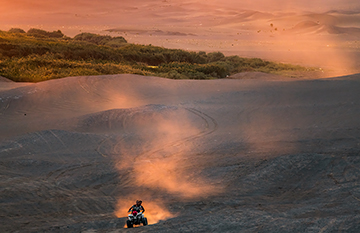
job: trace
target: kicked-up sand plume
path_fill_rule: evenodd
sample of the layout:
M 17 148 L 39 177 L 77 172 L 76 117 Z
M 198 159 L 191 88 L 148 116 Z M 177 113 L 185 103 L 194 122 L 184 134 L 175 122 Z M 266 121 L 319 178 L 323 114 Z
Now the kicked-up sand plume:
M 149 197 L 148 197 L 144 203 L 145 208 L 146 212 L 144 214 L 145 216 L 148 220 L 148 224 L 155 224 L 162 220 L 163 221 L 176 216 L 176 214 L 170 212 L 163 206 L 167 203 L 160 199 L 156 199 Z M 117 217 L 124 217 L 125 215 L 136 199 L 136 195 L 126 198 L 122 197 L 118 203 L 116 214 Z M 138 225 L 133 226 L 138 228 Z M 124 226 L 126 229 L 126 224 Z
M 127 133 L 114 146 L 110 153 L 116 161 L 116 167 L 120 173 L 128 172 L 130 181 L 128 189 L 128 193 L 124 196 L 119 197 L 116 214 L 119 217 L 124 217 L 129 207 L 135 201 L 134 197 L 142 197 L 147 210 L 145 215 L 149 220 L 149 224 L 153 224 L 171 217 L 176 216 L 176 213 L 170 213 L 166 206 L 168 197 L 171 196 L 187 200 L 204 196 L 212 195 L 222 190 L 220 184 L 216 187 L 209 182 L 201 178 L 200 172 L 202 166 L 198 165 L 198 171 L 193 171 L 189 162 L 189 158 L 185 155 L 193 150 L 192 141 L 202 136 L 212 130 L 202 114 L 194 109 L 183 109 L 175 107 L 170 107 L 162 105 L 149 105 L 144 108 L 133 109 L 124 114 L 121 121 L 123 126 L 121 130 Z M 128 137 L 132 138 L 130 142 Z M 136 143 L 130 143 L 132 141 Z

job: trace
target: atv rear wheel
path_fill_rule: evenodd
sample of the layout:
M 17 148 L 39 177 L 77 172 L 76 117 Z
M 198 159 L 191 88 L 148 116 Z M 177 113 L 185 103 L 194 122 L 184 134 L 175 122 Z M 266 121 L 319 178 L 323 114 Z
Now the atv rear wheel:
M 133 225 L 130 220 L 127 220 L 126 224 L 127 222 L 127 228 L 133 228 Z
M 143 221 L 143 226 L 149 225 L 148 224 L 147 218 L 144 218 Z

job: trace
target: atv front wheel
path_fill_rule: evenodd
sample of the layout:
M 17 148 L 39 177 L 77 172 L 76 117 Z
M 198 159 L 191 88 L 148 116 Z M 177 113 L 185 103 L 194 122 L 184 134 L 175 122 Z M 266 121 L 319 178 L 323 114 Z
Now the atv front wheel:
M 130 220 L 127 220 L 126 224 L 127 222 L 127 228 L 133 228 L 133 225 Z
M 143 226 L 149 225 L 148 224 L 147 218 L 144 218 L 143 221 Z

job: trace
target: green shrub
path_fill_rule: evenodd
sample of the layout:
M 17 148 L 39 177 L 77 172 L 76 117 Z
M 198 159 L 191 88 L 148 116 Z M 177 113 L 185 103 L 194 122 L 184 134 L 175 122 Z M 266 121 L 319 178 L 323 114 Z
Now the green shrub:
M 26 33 L 23 29 L 17 28 L 12 28 L 7 32 L 14 33 Z
M 126 42 L 125 38 L 121 37 L 113 37 L 112 39 L 104 44 L 106 46 L 115 47 L 113 48 L 118 48 L 123 46 L 127 44 L 127 40 Z
M 4 56 L 5 57 L 11 57 L 19 55 L 18 45 L 14 45 L 10 43 L 0 43 L 0 54 Z
M 304 67 L 271 62 L 256 58 L 249 59 L 236 56 L 225 57 L 223 53 L 217 52 L 208 53 L 201 51 L 197 53 L 176 49 L 169 49 L 156 46 L 128 44 L 123 37 L 104 36 L 88 33 L 83 33 L 71 38 L 66 37 L 59 31 L 49 32 L 38 29 L 30 29 L 27 33 L 23 33 L 18 29 L 13 29 L 8 32 L 0 31 L 0 75 L 18 81 L 37 82 L 50 79 L 78 75 L 91 75 L 108 74 L 129 73 L 160 76 L 175 79 L 203 79 L 224 78 L 228 75 L 246 71 L 258 71 L 270 73 L 277 73 L 287 71 L 307 71 Z
M 225 55 L 223 53 L 219 52 L 211 52 L 213 53 L 208 53 L 206 57 L 207 57 L 207 61 L 210 62 L 214 62 L 223 60 L 225 57 Z
M 32 36 L 36 38 L 63 38 L 64 36 L 64 35 L 60 30 L 51 32 L 48 32 L 44 30 L 32 28 L 28 30 L 27 34 L 28 36 Z
M 217 78 L 225 78 L 228 74 L 229 76 L 231 68 L 224 62 L 214 62 L 216 63 L 211 63 L 199 66 L 196 70 L 212 77 Z
M 77 35 L 74 38 L 74 40 L 81 41 L 85 41 L 93 44 L 100 45 L 104 45 L 114 47 L 121 47 L 128 42 L 122 37 L 116 37 L 106 36 L 89 33 L 82 33 Z
M 163 75 L 161 75 L 159 76 L 165 77 L 171 79 L 187 79 L 188 77 L 184 75 L 179 73 L 175 70 L 172 70 L 167 73 Z
M 70 76 L 91 75 L 113 74 L 128 73 L 146 75 L 150 75 L 151 73 L 136 69 L 135 69 L 128 65 L 121 64 L 93 62 L 79 61 L 71 61 L 63 59 L 58 59 L 50 54 L 42 56 L 38 55 L 33 55 L 22 58 L 14 58 L 3 61 L 0 61 L 0 74 L 3 76 L 15 81 L 30 82 L 37 82 L 52 79 L 66 77 Z
M 125 60 L 130 61 L 135 63 L 140 62 L 148 64 L 148 65 L 157 66 L 163 63 L 180 62 L 185 62 L 193 64 L 197 63 L 202 64 L 206 63 L 206 59 L 195 52 L 190 52 L 182 50 L 176 49 L 168 49 L 160 47 L 154 46 L 137 45 L 133 44 L 129 44 L 123 47 L 118 50 L 123 56 Z
M 183 63 L 174 62 L 170 63 L 165 63 L 160 65 L 158 71 L 158 72 L 163 73 L 168 73 L 172 71 L 175 71 L 180 74 L 189 76 L 189 78 L 201 79 L 205 79 L 205 77 L 210 78 L 224 78 L 228 75 L 230 74 L 230 70 L 226 63 L 222 62 L 213 63 L 205 64 L 199 64 Z

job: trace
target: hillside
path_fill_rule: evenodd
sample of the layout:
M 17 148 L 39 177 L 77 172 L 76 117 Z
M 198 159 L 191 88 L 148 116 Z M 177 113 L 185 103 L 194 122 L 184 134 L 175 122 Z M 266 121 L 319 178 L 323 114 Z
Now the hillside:
M 0 75 L 14 81 L 29 82 L 35 82 L 71 76 L 115 74 L 125 73 L 157 76 L 175 79 L 211 79 L 224 78 L 232 74 L 247 71 L 255 71 L 280 74 L 291 71 L 315 71 L 313 69 L 287 64 L 270 62 L 257 58 L 243 58 L 236 56 L 225 56 L 220 52 L 195 52 L 176 49 L 167 49 L 159 46 L 130 44 L 122 37 L 103 36 L 89 33 L 82 33 L 72 38 L 67 37 L 60 31 L 49 32 L 37 29 L 30 29 L 27 33 L 21 29 L 12 29 L 7 32 L 0 32 Z

